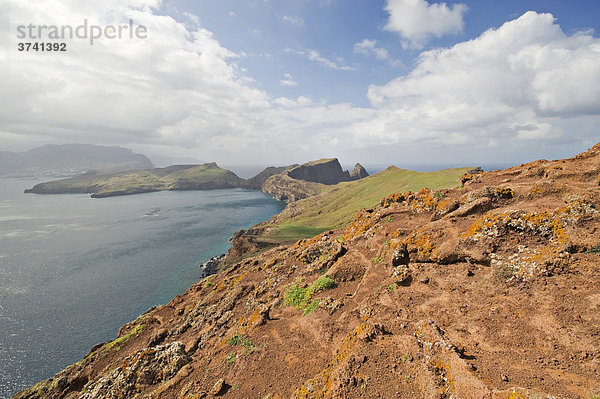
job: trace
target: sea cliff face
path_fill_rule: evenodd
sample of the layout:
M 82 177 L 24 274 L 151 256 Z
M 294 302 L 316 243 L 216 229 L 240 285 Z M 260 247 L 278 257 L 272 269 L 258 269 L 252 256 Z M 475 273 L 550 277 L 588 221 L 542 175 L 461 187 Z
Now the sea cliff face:
M 200 398 L 218 396 L 234 398 L 264 397 L 329 398 L 347 397 L 466 398 L 582 398 L 598 393 L 600 346 L 597 287 L 600 283 L 600 184 L 600 145 L 568 160 L 538 161 L 501 171 L 464 175 L 463 186 L 433 191 L 429 189 L 391 194 L 357 213 L 352 223 L 288 245 L 282 245 L 229 262 L 229 268 L 198 282 L 164 306 L 153 308 L 123 327 L 114 341 L 97 345 L 80 362 L 22 392 L 15 398 Z
M 270 194 L 276 199 L 288 202 L 292 202 L 311 197 L 328 189 L 322 185 L 334 185 L 343 182 L 361 179 L 368 176 L 367 172 L 360 164 L 356 164 L 355 168 L 351 174 L 347 171 L 343 171 L 339 161 L 335 158 L 314 161 L 294 167 L 283 173 L 277 174 L 266 179 L 261 189 L 264 192 Z
M 334 158 L 330 159 L 324 159 L 307 163 L 296 167 L 290 170 L 287 174 L 290 177 L 294 179 L 330 185 L 361 178 L 360 175 L 363 174 L 365 178 L 368 174 L 359 163 L 355 168 L 354 177 L 347 171 L 343 171 L 338 160 Z

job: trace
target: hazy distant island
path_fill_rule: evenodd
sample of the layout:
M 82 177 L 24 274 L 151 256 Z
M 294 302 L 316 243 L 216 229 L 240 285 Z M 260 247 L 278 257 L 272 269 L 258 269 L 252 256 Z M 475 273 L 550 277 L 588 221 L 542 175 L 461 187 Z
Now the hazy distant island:
M 327 158 L 299 165 L 295 164 L 281 167 L 269 167 L 250 179 L 242 179 L 233 172 L 219 167 L 215 162 L 198 165 L 176 165 L 163 168 L 157 168 L 111 173 L 105 173 L 101 171 L 90 171 L 79 176 L 38 184 L 24 193 L 49 194 L 80 193 L 91 193 L 93 198 L 99 198 L 171 190 L 202 190 L 236 188 L 243 188 L 261 190 L 280 200 L 294 201 L 323 191 L 323 186 L 333 185 L 343 182 L 361 179 L 370 175 L 358 162 L 352 172 L 343 170 L 337 158 Z
M 87 144 L 69 144 L 57 145 L 49 144 L 23 152 L 0 151 L 0 176 L 10 177 L 70 176 L 94 170 L 104 173 L 111 173 L 143 169 L 150 169 L 155 167 L 153 163 L 147 156 L 134 153 L 131 149 L 115 146 L 102 146 Z

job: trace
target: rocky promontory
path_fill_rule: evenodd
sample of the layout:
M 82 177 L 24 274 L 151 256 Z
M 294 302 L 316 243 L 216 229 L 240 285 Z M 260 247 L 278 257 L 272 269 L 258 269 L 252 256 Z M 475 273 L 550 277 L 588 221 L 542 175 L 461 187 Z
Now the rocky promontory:
M 310 162 L 291 168 L 287 171 L 279 174 L 274 175 L 266 179 L 262 187 L 262 191 L 273 195 L 275 198 L 283 201 L 292 202 L 319 194 L 325 190 L 324 185 L 334 185 L 339 183 L 361 179 L 368 176 L 367 172 L 361 165 L 357 163 L 352 173 L 343 170 L 337 158 L 328 158 Z
M 294 179 L 330 185 L 336 184 L 345 181 L 356 180 L 356 179 L 368 176 L 365 169 L 359 164 L 356 165 L 353 176 L 347 171 L 342 170 L 342 168 L 337 158 L 329 158 L 310 162 L 296 167 L 287 172 L 288 176 Z

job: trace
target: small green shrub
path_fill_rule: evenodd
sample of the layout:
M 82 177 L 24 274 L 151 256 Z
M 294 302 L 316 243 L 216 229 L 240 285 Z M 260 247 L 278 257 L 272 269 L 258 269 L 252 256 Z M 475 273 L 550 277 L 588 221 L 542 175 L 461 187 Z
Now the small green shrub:
M 308 289 L 311 294 L 311 295 L 318 292 L 335 288 L 337 285 L 336 281 L 331 278 L 327 276 L 320 276 L 313 284 L 309 285 Z
M 253 348 L 254 346 L 253 341 L 248 337 L 242 334 L 238 334 L 231 337 L 226 343 L 232 346 L 236 346 L 240 345 L 245 348 Z
M 388 223 L 392 221 L 393 220 L 393 216 L 390 215 L 388 216 L 385 218 L 384 217 L 384 221 Z
M 321 276 L 315 281 L 306 287 L 304 287 L 297 283 L 291 286 L 284 295 L 284 302 L 303 312 L 303 316 L 308 314 L 318 307 L 320 301 L 311 301 L 312 296 L 317 293 L 337 287 L 337 282 L 328 276 Z
M 298 284 L 295 284 L 287 290 L 284 297 L 285 302 L 290 305 L 299 310 L 303 309 L 306 305 L 310 299 L 310 295 L 307 289 L 302 287 Z
M 229 365 L 230 365 L 234 364 L 237 358 L 237 354 L 235 353 L 230 353 L 229 355 L 228 353 L 226 360 Z
M 444 198 L 444 194 L 441 192 L 436 192 L 434 195 L 434 196 L 436 199 L 440 199 Z
M 381 262 L 382 258 L 381 256 L 378 256 L 372 259 L 372 263 L 376 264 L 380 262 Z

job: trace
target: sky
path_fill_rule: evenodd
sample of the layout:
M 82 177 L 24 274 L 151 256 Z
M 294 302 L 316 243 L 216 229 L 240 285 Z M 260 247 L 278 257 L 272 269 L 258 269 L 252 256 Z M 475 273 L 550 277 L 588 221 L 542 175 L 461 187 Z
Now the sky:
M 119 0 L 0 0 L 0 150 L 21 151 L 44 144 L 81 143 L 124 146 L 145 154 L 188 158 L 231 165 L 282 165 L 326 157 L 338 157 L 344 163 L 412 165 L 515 164 L 541 158 L 552 159 L 572 156 L 600 142 L 600 3 L 596 0 L 490 0 L 438 2 L 423 0 Z M 19 51 L 20 43 L 65 43 L 66 51 Z M 74 29 L 85 24 L 86 38 L 69 37 L 65 26 Z M 91 42 L 92 25 L 104 32 Z M 127 32 L 141 26 L 143 34 L 133 37 Z M 120 38 L 106 34 L 126 29 Z

